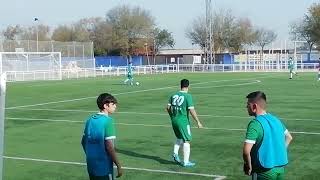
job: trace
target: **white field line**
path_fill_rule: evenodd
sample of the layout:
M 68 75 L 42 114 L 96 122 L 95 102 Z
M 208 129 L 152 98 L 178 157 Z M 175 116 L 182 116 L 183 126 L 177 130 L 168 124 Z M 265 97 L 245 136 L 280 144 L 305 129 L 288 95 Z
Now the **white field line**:
M 43 111 L 62 112 L 76 112 L 91 113 L 95 113 L 99 111 L 95 110 L 97 111 L 89 110 L 79 110 L 73 109 L 75 110 L 61 109 L 33 109 L 27 109 L 21 108 L 22 109 L 20 110 L 29 111 Z M 123 112 L 115 112 L 115 114 L 128 114 L 147 115 L 153 115 L 164 116 L 168 116 L 168 114 L 164 113 L 159 113 L 135 112 L 127 112 L 121 111 Z M 231 118 L 246 119 L 250 119 L 250 117 L 240 116 L 228 116 L 216 115 L 212 115 L 198 114 L 199 117 L 212 117 L 227 118 Z M 281 118 L 281 119 L 289 121 L 305 121 L 320 122 L 320 119 L 309 119 L 291 118 Z M 14 110 L 20 109 L 20 108 L 18 108 Z
M 166 170 L 152 169 L 141 168 L 127 167 L 123 167 L 123 169 L 140 171 L 144 171 L 158 173 L 162 173 L 175 174 L 182 175 L 197 176 L 208 177 L 212 177 L 216 180 L 222 180 L 226 178 L 226 176 L 217 175 L 209 174 L 194 173 L 184 172 L 170 171 Z M 75 165 L 86 166 L 86 163 L 78 162 L 59 161 L 53 160 L 41 159 L 27 158 L 19 157 L 3 156 L 4 158 L 9 159 L 17 160 L 32 161 L 40 162 L 53 163 L 64 164 Z
M 24 118 L 12 118 L 8 117 L 5 119 L 9 119 L 21 121 L 39 121 L 56 122 L 60 122 L 77 123 L 84 123 L 84 121 L 63 120 L 45 119 Z M 171 125 L 167 124 L 148 124 L 130 123 L 115 123 L 119 125 L 131 126 L 135 126 L 154 127 L 162 127 L 171 128 Z M 228 128 L 217 128 L 205 127 L 202 129 L 211 130 L 216 130 L 233 131 L 245 131 L 246 129 Z M 315 135 L 320 135 L 320 133 L 316 132 L 312 132 L 296 131 L 290 131 L 290 133 L 295 134 Z M 197 127 L 193 127 L 191 128 L 195 128 Z
M 193 89 L 199 89 L 208 88 L 223 87 L 233 87 L 238 86 L 249 85 L 258 83 L 262 82 L 259 80 L 255 80 L 251 82 L 250 82 L 235 84 L 228 85 L 214 86 L 207 86 L 193 87 Z
M 94 98 L 96 98 L 96 96 L 93 96 L 89 97 L 77 98 L 75 99 L 65 100 L 50 102 L 42 103 L 27 105 L 17 106 L 5 108 L 8 109 L 14 109 L 19 108 L 32 107 L 45 105 L 52 104 L 56 104 L 70 102 L 78 101 L 83 100 Z M 113 95 L 118 95 L 129 94 L 145 92 L 161 90 L 166 89 L 176 88 L 179 86 L 175 85 L 177 86 L 171 86 L 156 88 L 147 89 L 143 90 L 131 91 L 127 92 L 113 93 Z M 213 82 L 223 82 L 234 81 L 253 80 L 257 81 L 257 78 L 246 78 L 242 79 L 226 80 L 207 81 L 206 82 L 192 83 L 191 86 L 195 85 L 212 83 Z M 271 76 L 268 76 L 262 77 L 264 76 L 258 78 L 267 78 Z M 225 87 L 223 86 L 218 86 L 221 87 Z
M 42 103 L 27 105 L 11 107 L 5 108 L 8 109 L 14 109 L 19 108 L 32 107 L 45 105 L 52 104 L 56 104 L 70 102 L 78 101 L 83 100 L 89 99 L 96 98 L 96 96 L 93 96 L 89 97 L 77 98 L 75 99 L 65 100 L 50 102 Z M 145 92 L 150 91 L 166 89 L 171 88 L 173 87 L 164 87 L 162 88 L 157 88 L 142 90 L 126 92 L 112 94 L 115 95 L 129 94 L 136 93 Z

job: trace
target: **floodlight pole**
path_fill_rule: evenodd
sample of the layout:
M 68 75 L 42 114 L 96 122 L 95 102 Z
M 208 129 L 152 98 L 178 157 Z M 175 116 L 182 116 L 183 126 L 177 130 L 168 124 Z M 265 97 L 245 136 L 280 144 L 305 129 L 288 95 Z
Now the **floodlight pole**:
M 37 33 L 36 34 L 37 38 L 36 36 L 37 46 L 37 52 L 39 52 L 39 42 L 38 29 L 38 25 L 37 28 Z
M 2 55 L 0 51 L 0 75 L 1 75 L 3 71 L 3 68 Z
M 212 5 L 211 0 L 205 0 L 206 10 L 206 36 L 205 49 L 206 63 L 209 64 L 215 63 L 213 52 L 214 48 L 214 44 L 213 39 L 214 41 L 212 30 Z
M 150 65 L 150 62 L 148 54 L 148 44 L 146 43 L 144 44 L 147 58 L 148 65 Z
M 297 55 L 296 48 L 296 41 L 294 41 L 294 57 L 293 58 L 295 62 L 296 60 L 296 53 Z
M 36 44 L 37 52 L 39 52 L 39 35 L 38 28 L 38 24 L 36 24 Z M 36 22 L 40 20 L 38 18 L 34 18 L 35 23 Z

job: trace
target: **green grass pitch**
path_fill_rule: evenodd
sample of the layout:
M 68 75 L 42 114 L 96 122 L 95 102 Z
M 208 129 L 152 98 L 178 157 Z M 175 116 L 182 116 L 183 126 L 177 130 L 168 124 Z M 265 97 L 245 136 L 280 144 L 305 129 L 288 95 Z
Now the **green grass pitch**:
M 246 127 L 250 119 L 247 114 L 245 97 L 250 91 L 261 90 L 267 94 L 268 102 L 268 110 L 282 118 L 294 139 L 289 149 L 289 156 L 290 162 L 286 169 L 286 179 L 318 179 L 320 175 L 320 140 L 320 97 L 319 93 L 320 83 L 316 81 L 316 73 L 301 73 L 292 80 L 288 80 L 288 73 L 182 73 L 177 74 L 143 75 L 134 77 L 140 82 L 139 86 L 126 86 L 121 83 L 124 77 L 111 77 L 71 80 L 24 82 L 8 83 L 6 104 L 5 141 L 4 180 L 29 180 L 33 179 L 50 180 L 84 180 L 88 179 L 85 166 L 77 163 L 85 163 L 80 141 L 83 129 L 83 123 L 89 115 L 98 111 L 95 102 L 97 95 L 103 92 L 109 92 L 115 95 L 119 102 L 117 111 L 113 116 L 116 122 L 118 155 L 122 165 L 128 168 L 124 170 L 124 176 L 120 179 L 129 180 L 155 180 L 218 179 L 224 176 L 228 179 L 249 179 L 242 173 L 242 148 Z M 190 92 L 193 96 L 195 107 L 206 129 L 192 128 L 193 140 L 191 144 L 191 159 L 197 163 L 194 168 L 184 168 L 177 165 L 171 160 L 172 149 L 175 138 L 165 108 L 169 95 L 179 89 L 179 80 L 185 77 L 191 81 Z

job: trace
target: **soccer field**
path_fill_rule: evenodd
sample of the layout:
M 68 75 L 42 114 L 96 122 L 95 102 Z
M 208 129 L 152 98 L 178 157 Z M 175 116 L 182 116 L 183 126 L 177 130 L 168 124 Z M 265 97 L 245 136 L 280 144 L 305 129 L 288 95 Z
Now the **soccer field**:
M 124 77 L 111 77 L 74 80 L 23 82 L 8 83 L 6 104 L 5 139 L 4 180 L 30 180 L 34 179 L 49 180 L 88 180 L 85 164 L 84 154 L 80 143 L 84 122 L 89 115 L 97 112 L 96 97 L 103 92 L 109 92 L 116 96 L 119 102 L 117 111 L 113 116 L 116 122 L 117 134 L 116 146 L 120 161 L 125 168 L 124 175 L 121 179 L 130 180 L 148 180 L 225 179 L 250 179 L 242 173 L 242 147 L 244 139 L 246 126 L 251 118 L 247 116 L 245 96 L 250 92 L 258 90 L 264 91 L 267 95 L 269 106 L 268 110 L 281 118 L 292 133 L 294 139 L 289 149 L 289 164 L 286 169 L 286 179 L 302 179 L 306 180 L 319 179 L 320 159 L 320 109 L 320 82 L 316 82 L 316 73 L 301 73 L 292 80 L 288 80 L 288 73 L 190 73 L 186 74 L 168 74 L 135 76 L 136 80 L 140 82 L 140 86 L 126 86 L 121 83 Z M 191 155 L 190 159 L 196 162 L 196 166 L 192 168 L 184 168 L 174 163 L 171 158 L 173 143 L 175 139 L 169 118 L 165 110 L 169 95 L 179 90 L 179 83 L 182 78 L 190 79 L 190 92 L 193 96 L 195 107 L 205 128 L 201 129 L 192 128 L 193 140 L 191 144 Z

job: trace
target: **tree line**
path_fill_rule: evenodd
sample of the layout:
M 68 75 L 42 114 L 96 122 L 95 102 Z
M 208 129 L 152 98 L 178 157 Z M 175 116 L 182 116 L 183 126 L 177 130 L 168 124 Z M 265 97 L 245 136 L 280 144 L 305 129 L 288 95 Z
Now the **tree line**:
M 159 28 L 155 23 L 155 19 L 149 11 L 139 7 L 123 5 L 112 8 L 107 12 L 105 17 L 95 17 L 82 19 L 74 23 L 70 24 L 60 25 L 53 29 L 47 25 L 41 24 L 29 27 L 23 27 L 19 25 L 11 25 L 5 28 L 1 33 L 4 39 L 9 40 L 36 40 L 37 33 L 40 41 L 50 40 L 66 42 L 74 41 L 83 42 L 93 41 L 94 45 L 94 49 L 95 55 L 118 55 L 127 56 L 144 54 L 148 52 L 157 55 L 160 49 L 166 47 L 174 48 L 175 42 L 172 34 L 169 30 Z M 214 44 L 213 51 L 217 53 L 229 52 L 238 53 L 247 49 L 251 46 L 259 46 L 263 52 L 265 46 L 273 42 L 277 37 L 275 32 L 267 28 L 254 26 L 249 18 L 241 17 L 237 17 L 229 10 L 221 10 L 213 14 L 211 18 L 212 40 Z M 320 4 L 318 3 L 312 5 L 302 19 L 296 21 L 290 26 L 290 30 L 293 40 L 303 40 L 308 42 L 311 51 L 312 47 L 320 44 Z M 208 36 L 207 34 L 206 17 L 200 16 L 195 18 L 185 30 L 185 34 L 192 44 L 195 44 L 204 49 Z
M 240 17 L 240 18 L 235 17 L 230 10 L 226 11 L 222 10 L 213 14 L 211 18 L 212 26 L 211 25 L 212 35 L 212 40 L 214 45 L 213 50 L 217 53 L 229 52 L 238 53 L 242 51 L 251 46 L 260 46 L 263 52 L 264 47 L 269 44 L 275 40 L 277 36 L 275 32 L 269 29 L 258 27 L 253 26 L 252 22 L 247 18 Z M 207 29 L 206 22 L 206 17 L 200 16 L 196 18 L 186 30 L 186 36 L 190 39 L 193 44 L 198 44 L 203 50 L 206 45 L 206 39 L 208 39 Z
M 23 27 L 19 25 L 13 25 L 9 26 L 5 29 L 1 33 L 5 40 L 36 40 L 38 33 L 38 41 L 49 41 L 51 40 L 66 42 L 74 41 L 79 42 L 85 42 L 92 41 L 94 44 L 94 51 L 95 55 L 118 55 L 127 56 L 144 54 L 148 51 L 157 54 L 160 48 L 167 47 L 174 47 L 175 43 L 172 33 L 165 29 L 161 29 L 155 25 L 155 18 L 151 15 L 150 11 L 138 7 L 125 6 L 118 6 L 108 11 L 105 17 L 99 17 L 85 18 L 71 24 L 60 25 L 52 30 L 48 25 L 41 24 L 28 27 Z
M 315 3 L 309 7 L 307 12 L 304 16 L 292 23 L 290 27 L 291 39 L 295 41 L 306 41 L 308 45 L 309 53 L 315 48 L 319 50 L 320 44 L 320 3 Z

